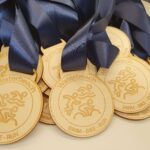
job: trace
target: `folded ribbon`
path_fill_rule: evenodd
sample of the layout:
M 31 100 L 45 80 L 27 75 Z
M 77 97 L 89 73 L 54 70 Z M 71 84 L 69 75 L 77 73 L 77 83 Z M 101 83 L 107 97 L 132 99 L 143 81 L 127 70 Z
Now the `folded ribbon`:
M 132 44 L 132 53 L 136 54 L 137 55 L 143 59 L 147 59 L 150 55 L 150 19 L 148 15 L 147 15 L 144 7 L 141 1 L 142 0 L 117 0 L 115 12 L 114 17 L 116 22 L 113 24 L 118 24 L 123 31 L 126 32 L 126 33 L 130 39 Z M 121 20 L 121 21 L 119 20 L 120 18 Z
M 26 17 L 26 19 L 36 32 L 39 38 L 40 44 L 45 48 L 46 48 L 55 44 L 59 43 L 61 38 L 62 39 L 66 40 L 70 39 L 79 28 L 82 25 L 93 15 L 95 4 L 95 0 L 88 0 L 84 1 L 80 0 L 32 0 L 21 1 L 23 0 L 18 0 L 19 3 Z
M 10 46 L 9 60 L 11 69 L 22 72 L 31 73 L 33 72 L 33 68 L 37 67 L 38 56 L 39 50 L 39 46 L 46 48 L 55 44 L 59 43 L 61 38 L 68 41 L 62 56 L 62 68 L 64 71 L 68 71 L 84 69 L 87 62 L 88 57 L 97 68 L 102 67 L 109 67 L 117 55 L 118 53 L 118 49 L 112 45 L 105 31 L 106 27 L 111 24 L 120 28 L 127 33 L 131 40 L 132 44 L 132 52 L 145 59 L 150 56 L 150 20 L 140 0 L 85 0 L 87 1 L 79 0 L 10 0 L 0 0 L 0 45 L 4 44 Z
M 106 26 L 107 26 L 111 17 L 112 13 L 114 9 L 114 0 L 109 0 L 105 1 L 95 0 L 93 1 L 89 0 L 85 1 L 79 0 L 35 0 L 29 0 L 22 2 L 22 0 L 19 0 L 22 9 L 25 15 L 28 22 L 36 31 L 39 38 L 40 44 L 45 48 L 51 46 L 60 42 L 61 38 L 68 41 L 62 56 L 62 69 L 65 71 L 84 69 L 86 65 L 87 57 L 98 67 L 96 68 L 103 67 L 109 67 L 112 62 L 116 56 L 118 52 L 117 48 L 111 45 L 106 33 L 104 34 Z M 77 30 L 82 26 L 83 26 L 78 32 Z M 85 24 L 85 23 L 89 18 L 90 20 Z M 75 35 L 74 34 L 77 31 Z
M 97 66 L 97 68 L 102 67 L 109 67 L 117 55 L 118 54 L 118 50 L 115 46 L 111 45 L 111 43 L 107 35 L 105 30 L 110 20 L 113 13 L 115 1 L 113 0 L 103 0 L 99 1 L 99 0 L 96 3 L 96 8 L 95 12 L 93 16 L 88 22 L 88 23 L 83 26 L 68 42 L 63 52 L 62 58 L 62 62 L 61 64 L 64 71 L 69 71 L 83 69 L 86 67 L 87 60 L 87 56 L 90 59 L 93 64 Z
M 18 3 L 16 1 L 12 0 L 0 0 L 0 41 L 1 45 L 9 46 L 9 65 L 10 69 L 15 71 L 32 74 L 34 69 L 38 68 L 37 67 L 38 60 L 39 48 L 37 44 L 34 39 L 33 39 L 28 26 L 20 9 L 16 3 Z

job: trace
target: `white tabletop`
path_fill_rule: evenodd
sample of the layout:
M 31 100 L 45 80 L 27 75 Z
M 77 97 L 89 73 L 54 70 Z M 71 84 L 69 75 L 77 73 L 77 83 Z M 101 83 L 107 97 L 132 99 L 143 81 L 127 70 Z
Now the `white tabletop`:
M 55 126 L 44 125 L 44 124 L 39 123 L 36 128 L 32 131 L 32 133 L 22 140 L 14 144 L 4 146 L 0 146 L 0 150 L 54 150 L 150 150 L 150 119 L 149 119 L 142 121 L 130 121 L 116 116 L 115 115 L 111 124 L 107 130 L 106 130 L 101 134 L 95 137 L 89 138 L 84 139 L 71 137 L 64 133 Z M 150 6 L 146 5 L 146 7 L 150 15 Z

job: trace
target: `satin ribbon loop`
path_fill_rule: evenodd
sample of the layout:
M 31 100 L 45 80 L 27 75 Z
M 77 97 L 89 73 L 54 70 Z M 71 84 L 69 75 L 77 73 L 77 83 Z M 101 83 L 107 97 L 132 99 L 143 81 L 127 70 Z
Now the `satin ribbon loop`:
M 123 19 L 127 21 L 141 30 L 150 34 L 150 30 L 149 19 L 144 8 L 143 6 L 142 8 L 142 4 L 127 0 L 128 1 L 125 1 L 117 5 L 115 11 L 115 15 L 118 17 Z
M 68 42 L 63 52 L 61 64 L 64 71 L 70 71 L 80 69 L 86 68 L 87 58 L 91 59 L 90 60 L 97 68 L 102 67 L 109 67 L 117 55 L 118 53 L 118 49 L 113 46 L 110 41 L 107 35 L 105 30 L 112 16 L 114 10 L 115 2 L 114 0 L 103 0 L 101 1 L 97 1 L 96 3 L 95 12 L 92 18 L 88 21 L 86 25 L 81 28 Z M 71 56 L 71 59 L 69 59 L 69 56 Z
M 29 0 L 22 2 L 22 0 L 18 0 L 23 11 L 25 16 L 27 16 L 26 19 L 34 28 L 35 29 L 40 40 L 40 44 L 45 48 L 49 47 L 60 42 L 60 39 L 69 40 L 75 33 L 79 28 L 85 21 L 80 19 L 79 16 L 81 15 L 79 10 L 79 5 L 87 6 L 81 10 L 86 10 L 85 12 L 89 12 L 86 15 L 85 13 L 83 18 L 86 18 L 88 15 L 90 18 L 93 12 L 93 5 L 94 1 L 88 0 L 81 3 L 77 3 L 77 0 L 72 1 L 72 0 L 44 0 Z M 90 3 L 92 11 L 88 11 L 86 9 L 90 10 Z M 77 5 L 73 5 L 75 1 Z
M 63 71 L 69 71 L 80 70 L 85 69 L 87 61 L 87 41 L 88 35 L 87 33 L 89 29 L 89 24 L 90 26 L 91 21 L 90 21 L 74 35 L 73 38 L 70 39 L 64 49 L 63 54 L 62 52 L 62 57 L 61 64 Z
M 118 0 L 117 3 L 114 16 L 123 20 L 122 21 L 120 28 L 128 35 L 132 44 L 132 53 L 134 53 L 143 59 L 148 59 L 146 58 L 150 56 L 150 19 L 146 13 L 146 11 L 141 1 L 141 0 L 136 1 L 134 0 L 128 0 L 124 1 L 122 0 Z M 126 11 L 127 10 L 129 11 Z
M 9 66 L 11 70 L 20 72 L 24 73 L 33 74 L 33 70 L 37 68 L 38 60 L 39 48 L 37 44 L 34 40 L 31 34 L 30 30 L 18 5 L 17 6 L 15 1 L 6 0 L 3 4 L 1 0 L 0 7 L 0 40 L 1 45 L 9 46 Z

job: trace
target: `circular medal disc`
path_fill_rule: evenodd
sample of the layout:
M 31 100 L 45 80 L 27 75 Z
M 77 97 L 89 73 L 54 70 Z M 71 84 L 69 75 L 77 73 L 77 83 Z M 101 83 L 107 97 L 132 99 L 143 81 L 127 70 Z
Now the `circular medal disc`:
M 119 48 L 120 52 L 119 50 L 119 57 L 125 57 L 129 56 L 131 49 L 131 43 L 128 37 L 124 32 L 117 28 L 109 26 L 109 27 L 106 28 L 106 31 L 109 38 L 112 44 L 118 48 Z
M 13 143 L 21 139 L 31 132 L 38 122 L 40 118 L 43 104 L 42 95 L 37 85 L 32 81 L 26 78 L 24 78 L 20 76 L 8 76 L 0 79 L 0 144 L 6 144 Z
M 144 61 L 139 58 L 131 56 L 130 57 L 117 59 L 106 73 L 104 76 L 104 73 L 102 78 L 100 73 L 98 76 L 101 80 L 103 78 L 105 82 L 111 91 L 112 94 L 115 101 L 115 109 L 121 112 L 128 113 L 134 113 L 139 112 L 146 109 L 150 104 L 150 69 L 148 64 Z
M 73 136 L 80 137 L 88 137 L 96 135 L 102 132 L 110 123 L 114 112 L 114 108 L 112 98 L 110 93 L 108 89 L 102 81 L 97 78 L 93 76 L 82 75 L 78 74 L 73 74 L 71 75 L 61 79 L 55 86 L 52 90 L 50 94 L 50 98 L 49 105 L 52 117 L 57 126 L 66 133 Z
M 51 88 L 53 87 L 60 78 L 60 71 L 61 59 L 62 51 L 65 45 L 65 43 L 61 43 L 53 47 L 49 48 L 49 54 L 47 51 L 47 55 L 46 53 L 42 58 L 44 67 L 43 73 L 43 76 L 42 77 L 46 84 Z
M 150 118 L 150 107 L 149 107 L 144 110 L 140 112 L 136 113 L 124 113 L 117 111 L 115 111 L 115 114 L 121 117 L 132 120 L 141 120 L 145 119 Z
M 9 51 L 9 47 L 2 47 L 2 52 L 0 52 L 0 77 L 6 77 L 4 76 L 9 74 L 10 75 L 19 75 L 23 77 L 31 79 L 33 81 L 37 80 L 36 79 L 36 73 L 35 73 L 32 75 L 21 73 L 12 71 L 11 72 L 9 68 L 8 57 Z
M 44 95 L 43 96 L 44 104 L 42 114 L 40 120 L 40 122 L 47 124 L 54 125 L 55 124 L 53 120 L 52 119 L 49 108 L 49 97 Z

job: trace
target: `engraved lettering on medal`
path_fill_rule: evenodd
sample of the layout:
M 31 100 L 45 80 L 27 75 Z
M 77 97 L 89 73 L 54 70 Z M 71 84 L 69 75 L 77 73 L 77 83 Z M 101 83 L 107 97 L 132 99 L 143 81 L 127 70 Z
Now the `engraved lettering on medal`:
M 70 126 L 69 125 L 68 130 L 78 133 L 82 133 L 82 130 L 81 129 Z
M 133 95 L 134 95 L 138 93 L 139 91 L 139 89 L 145 89 L 145 87 L 144 86 L 140 86 L 135 79 L 136 75 L 131 69 L 130 67 L 126 67 L 126 68 L 120 71 L 115 79 L 116 80 L 112 80 L 108 82 L 109 84 L 113 85 L 114 89 L 114 94 L 118 97 L 124 96 L 122 97 L 125 99 L 128 97 L 126 96 Z
M 84 131 L 88 134 L 89 133 L 95 132 L 93 131 L 96 131 L 96 128 L 94 127 L 90 127 L 92 128 L 88 128 Z
M 94 112 L 98 113 L 99 114 L 101 113 L 100 110 L 96 109 L 96 107 L 95 107 L 93 98 L 95 97 L 95 93 L 92 90 L 92 85 L 85 85 L 87 86 L 83 86 L 79 88 L 71 95 L 64 95 L 63 98 L 67 100 L 66 107 L 65 106 L 65 111 L 67 115 L 73 117 L 73 119 L 75 119 L 80 116 L 84 118 L 87 117 L 91 117 Z
M 18 132 L 14 132 L 14 133 L 7 134 L 6 137 L 8 140 L 12 140 L 17 137 L 19 136 Z
M 27 95 L 27 93 L 25 92 L 14 91 L 4 94 L 0 94 L 0 123 L 7 123 L 11 121 L 13 121 L 15 126 L 19 125 L 18 124 L 18 123 L 15 117 L 16 117 L 16 114 L 19 108 L 19 107 L 23 107 L 25 103 L 24 99 Z

